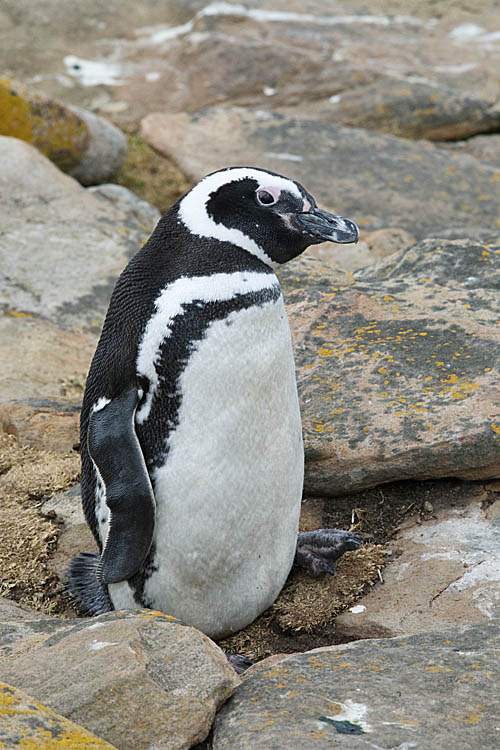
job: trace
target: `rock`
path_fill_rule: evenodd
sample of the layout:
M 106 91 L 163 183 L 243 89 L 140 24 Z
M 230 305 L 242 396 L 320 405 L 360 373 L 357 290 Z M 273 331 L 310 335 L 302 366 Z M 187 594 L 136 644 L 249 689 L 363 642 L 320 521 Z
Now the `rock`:
M 34 148 L 18 139 L 0 137 L 1 170 L 0 181 L 2 235 L 0 239 L 0 338 L 2 342 L 0 360 L 0 402 L 30 399 L 81 399 L 87 371 L 115 278 L 143 240 L 150 228 L 130 214 L 91 194 L 71 178 L 63 174 Z M 2 406 L 3 429 L 24 439 L 23 430 L 32 434 L 39 430 L 40 439 L 50 436 L 76 419 L 75 415 L 55 416 L 47 421 L 48 413 L 40 414 L 28 405 L 12 407 L 12 402 L 8 407 Z M 81 330 L 82 325 L 95 329 L 93 333 Z M 34 248 L 40 261 L 34 261 Z
M 48 616 L 28 607 L 17 604 L 10 600 L 0 596 L 0 622 L 6 624 L 13 623 L 24 624 L 31 620 L 39 621 L 40 620 L 49 619 Z
M 86 124 L 89 134 L 88 147 L 76 165 L 68 170 L 69 174 L 79 181 L 83 186 L 97 185 L 105 182 L 119 171 L 124 164 L 127 154 L 127 141 L 123 132 L 109 121 L 79 107 L 72 107 L 73 112 Z
M 479 135 L 468 139 L 450 144 L 446 144 L 446 147 L 457 153 L 466 153 L 471 155 L 483 162 L 496 169 L 500 169 L 500 135 Z
M 276 663 L 255 667 L 216 717 L 212 743 L 213 750 L 225 748 L 261 750 L 294 750 L 298 747 L 339 748 L 427 748 L 443 749 L 452 746 L 458 750 L 495 747 L 498 739 L 498 711 L 497 686 L 499 675 L 497 652 L 500 638 L 497 623 L 479 625 L 438 631 L 402 638 L 361 641 L 345 646 L 334 646 L 294 655 Z
M 75 750 L 113 750 L 113 746 L 106 742 L 99 739 L 83 728 L 56 713 L 24 693 L 9 685 L 0 682 L 0 713 L 2 717 L 2 723 L 0 729 L 0 742 L 3 747 L 15 748 L 19 747 L 42 748 L 46 750 L 56 750 L 64 745 Z
M 488 102 L 469 93 L 446 87 L 387 78 L 366 86 L 344 91 L 316 108 L 315 112 L 324 119 L 347 125 L 409 138 L 424 138 L 434 141 L 450 141 L 468 137 L 477 133 L 498 131 L 500 124 L 500 112 Z
M 111 114 L 127 124 L 136 123 L 150 111 L 192 111 L 223 101 L 268 109 L 287 106 L 305 114 L 318 106 L 329 108 L 329 99 L 367 85 L 392 78 L 395 86 L 418 83 L 473 93 L 479 99 L 493 100 L 497 97 L 500 54 L 493 35 L 499 27 L 495 0 L 460 8 L 444 0 L 439 5 L 411 3 L 411 8 L 397 0 L 339 1 L 333 6 L 328 0 L 318 0 L 306 6 L 298 0 L 266 7 L 237 3 L 173 2 L 161 7 L 153 0 L 137 3 L 113 0 L 97 11 L 90 2 L 79 3 L 62 19 L 56 5 L 44 6 L 43 12 L 26 0 L 21 0 L 4 12 L 2 46 L 5 66 L 15 71 L 17 76 L 48 92 L 49 96 Z M 36 42 L 29 30 L 37 28 L 38 35 Z M 18 24 L 19 13 L 25 23 Z
M 27 690 L 37 700 L 123 750 L 151 749 L 186 750 L 206 737 L 216 711 L 232 692 L 239 680 L 220 649 L 202 633 L 179 623 L 175 619 L 151 610 L 136 613 L 120 612 L 80 620 L 42 619 L 22 625 L 9 624 L 0 626 L 0 668 L 3 680 L 13 683 L 21 690 Z
M 415 237 L 403 229 L 396 227 L 370 232 L 360 232 L 360 241 L 355 245 L 339 245 L 331 243 L 323 243 L 310 247 L 307 252 L 307 257 L 317 258 L 325 264 L 342 269 L 350 273 L 375 262 L 414 243 Z
M 149 227 L 153 230 L 161 215 L 158 209 L 144 200 L 139 199 L 137 195 L 127 188 L 121 185 L 109 183 L 111 184 L 104 184 L 89 188 L 89 192 L 108 201 L 113 205 L 118 207 L 125 214 L 131 212 L 140 223 Z
M 71 178 L 65 175 L 32 147 L 20 140 L 0 136 L 0 152 L 2 163 L 0 182 L 2 229 L 0 252 L 3 272 L 0 276 L 0 289 L 5 313 L 24 320 L 34 316 L 59 325 L 100 328 L 115 279 L 128 260 L 138 249 L 153 227 L 142 223 L 128 210 L 123 210 L 87 191 Z M 42 262 L 33 262 L 34 247 Z
M 21 446 L 29 446 L 41 449 L 48 449 L 61 453 L 66 453 L 74 448 L 79 442 L 79 421 L 80 403 L 55 402 L 48 399 L 44 400 L 31 399 L 27 402 L 12 402 L 0 403 L 0 430 L 15 437 Z
M 432 503 L 424 502 L 424 517 L 408 519 L 391 542 L 391 554 L 384 570 L 384 585 L 375 587 L 353 607 L 338 616 L 336 620 L 337 635 L 340 639 L 351 640 L 359 638 L 386 636 L 401 636 L 407 633 L 417 633 L 494 620 L 500 613 L 500 502 L 490 504 L 490 494 L 480 487 L 465 486 L 451 508 L 444 505 L 436 509 L 440 494 L 432 495 Z
M 84 551 L 97 551 L 97 545 L 83 514 L 81 495 L 81 488 L 78 484 L 61 493 L 56 493 L 42 504 L 41 512 L 45 515 L 58 521 L 62 526 L 58 537 L 57 546 L 47 563 L 48 569 L 55 574 L 62 585 L 66 585 L 68 569 L 72 558 Z
M 72 402 L 81 399 L 82 389 L 97 340 L 96 333 L 65 329 L 55 323 L 34 317 L 32 313 L 22 311 L 14 307 L 0 312 L 0 401 L 10 403 L 0 409 L 3 430 L 19 436 L 22 441 L 25 437 L 24 430 L 33 438 L 42 439 L 44 434 L 37 407 L 33 416 L 27 416 L 25 423 L 23 413 L 31 415 L 30 399 L 60 403 L 67 395 Z M 50 441 L 56 438 L 56 429 L 59 434 L 57 440 L 66 440 L 75 418 L 67 413 L 64 417 L 50 417 Z M 12 403 L 24 400 L 25 406 L 12 409 Z M 10 258 L 12 252 L 8 247 L 6 255 Z M 4 282 L 0 274 L 0 289 Z M 44 282 L 48 284 L 48 270 Z M 54 410 L 60 413 L 60 405 Z M 68 297 L 72 291 L 67 288 Z M 94 321 L 97 329 L 98 320 Z
M 479 229 L 499 232 L 498 204 L 500 200 L 500 171 L 490 168 L 467 155 L 452 154 L 429 143 L 418 143 L 334 124 L 238 108 L 216 108 L 195 114 L 150 114 L 141 123 L 143 135 L 151 146 L 175 161 L 194 182 L 207 173 L 226 166 L 251 164 L 285 174 L 306 186 L 319 202 L 337 213 L 354 219 L 364 231 L 389 227 L 399 227 L 419 239 L 440 234 L 451 227 L 460 235 L 474 238 Z M 210 149 L 206 148 L 206 133 L 211 133 Z
M 69 527 L 85 523 L 85 519 L 83 513 L 81 499 L 81 487 L 78 483 L 64 492 L 55 494 L 43 503 L 41 510 L 44 514 L 57 516 L 58 519 L 64 522 L 65 526 Z
M 34 146 L 58 166 L 86 185 L 98 184 L 107 180 L 121 168 L 126 157 L 127 143 L 124 134 L 113 124 L 81 108 L 69 108 L 60 103 L 29 92 L 21 85 L 5 78 L 0 78 L 0 135 L 13 137 L 26 141 Z
M 280 276 L 291 324 L 304 431 L 306 463 L 305 490 L 313 494 L 335 495 L 394 480 L 453 476 L 471 479 L 500 477 L 500 403 L 497 366 L 498 318 L 498 289 L 500 285 L 500 245 L 484 245 L 470 241 L 425 240 L 355 274 L 354 283 L 340 284 L 329 272 L 322 278 L 321 263 L 314 277 L 309 270 L 314 262 L 294 261 Z
M 412 234 L 399 227 L 392 227 L 372 232 L 361 232 L 361 240 L 367 247 L 370 253 L 371 263 L 382 259 L 415 243 L 416 239 Z

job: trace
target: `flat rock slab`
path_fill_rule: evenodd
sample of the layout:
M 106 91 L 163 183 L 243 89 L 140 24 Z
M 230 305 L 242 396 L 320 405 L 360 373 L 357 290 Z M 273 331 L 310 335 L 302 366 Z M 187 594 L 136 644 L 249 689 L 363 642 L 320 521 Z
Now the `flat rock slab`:
M 434 495 L 426 504 L 428 509 L 423 518 L 409 519 L 390 543 L 391 554 L 384 569 L 384 584 L 375 587 L 353 607 L 338 616 L 336 620 L 337 634 L 347 640 L 377 636 L 394 636 L 440 629 L 479 622 L 492 622 L 500 616 L 500 496 L 477 485 L 464 485 L 454 500 L 454 507 L 436 507 L 440 496 Z
M 231 694 L 239 680 L 220 649 L 202 633 L 158 612 L 147 610 L 136 613 L 115 612 L 95 618 L 68 620 L 43 617 L 14 622 L 10 619 L 0 624 L 0 670 L 3 680 L 29 693 L 48 707 L 82 726 L 123 750 L 186 750 L 206 737 L 217 709 Z
M 64 328 L 57 324 L 38 318 L 34 314 L 18 310 L 14 300 L 14 307 L 0 311 L 0 401 L 34 400 L 38 403 L 42 400 L 61 400 L 65 397 L 81 400 L 85 380 L 91 359 L 97 343 L 97 333 Z M 1 409 L 0 421 L 7 427 L 6 431 L 21 436 L 26 425 L 20 424 L 16 418 L 21 416 L 21 409 L 11 409 L 12 404 L 5 410 Z M 82 319 L 93 317 L 91 309 Z
M 451 231 L 455 237 L 466 236 L 475 237 L 479 231 L 499 232 L 500 224 L 498 209 L 500 198 L 500 170 L 491 168 L 468 155 L 447 151 L 429 143 L 415 142 L 326 122 L 239 108 L 214 108 L 195 114 L 150 114 L 141 123 L 143 135 L 150 145 L 176 162 L 182 171 L 194 181 L 219 168 L 242 165 L 266 168 L 298 180 L 326 207 L 357 222 L 362 229 L 376 230 L 386 227 L 400 227 L 419 239 Z M 207 148 L 207 133 L 210 133 L 210 148 Z
M 66 453 L 74 449 L 79 443 L 79 425 L 80 403 L 60 401 L 55 401 L 47 399 L 30 399 L 26 402 L 16 401 L 8 403 L 0 403 L 0 430 L 15 437 L 20 446 L 28 446 L 43 450 L 49 450 L 61 453 Z
M 396 81 L 392 78 L 386 78 L 366 86 L 358 87 L 353 90 L 345 91 L 313 110 L 323 118 L 347 125 L 409 138 L 424 138 L 435 141 L 453 141 L 483 132 L 497 131 L 500 125 L 500 112 L 486 101 L 457 89 L 409 81 Z
M 498 362 L 500 259 L 500 246 L 467 241 L 425 240 L 357 273 L 345 282 L 311 260 L 299 260 L 280 270 L 293 335 L 298 387 L 301 401 L 306 457 L 305 490 L 315 494 L 340 494 L 388 481 L 451 476 L 472 479 L 500 476 L 500 400 Z
M 499 665 L 497 657 L 500 639 L 497 625 L 490 624 L 427 633 L 402 639 L 359 641 L 344 648 L 332 647 L 294 655 L 267 668 L 254 669 L 216 717 L 212 749 L 295 750 L 299 747 L 338 748 L 358 748 L 444 750 L 453 746 L 456 750 L 485 749 L 497 746 L 500 717 L 498 694 Z
M 30 748 L 30 750 L 57 750 L 63 748 L 71 748 L 71 750 L 113 750 L 114 746 L 96 737 L 86 730 L 61 716 L 24 693 L 11 686 L 0 682 L 0 747 L 9 748 Z

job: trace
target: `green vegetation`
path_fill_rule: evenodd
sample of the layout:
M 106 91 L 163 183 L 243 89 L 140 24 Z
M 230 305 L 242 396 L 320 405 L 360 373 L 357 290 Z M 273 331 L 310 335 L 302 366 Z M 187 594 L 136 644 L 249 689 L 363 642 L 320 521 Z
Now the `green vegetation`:
M 151 149 L 137 132 L 126 133 L 128 142 L 128 153 L 126 161 L 119 173 L 114 177 L 113 182 L 127 187 L 143 199 L 154 205 L 163 212 L 191 187 L 180 171 L 169 161 Z

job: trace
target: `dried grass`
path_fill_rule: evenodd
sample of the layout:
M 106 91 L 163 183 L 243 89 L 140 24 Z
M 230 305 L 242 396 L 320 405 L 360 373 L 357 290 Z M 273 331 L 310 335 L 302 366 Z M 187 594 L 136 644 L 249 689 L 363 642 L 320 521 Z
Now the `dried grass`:
M 57 543 L 60 527 L 51 520 L 43 517 L 39 510 L 42 501 L 58 491 L 65 489 L 78 481 L 80 462 L 78 454 L 74 452 L 63 455 L 27 447 L 21 447 L 13 435 L 0 434 L 0 594 L 49 613 L 54 610 L 53 597 L 61 585 L 48 567 L 47 562 Z

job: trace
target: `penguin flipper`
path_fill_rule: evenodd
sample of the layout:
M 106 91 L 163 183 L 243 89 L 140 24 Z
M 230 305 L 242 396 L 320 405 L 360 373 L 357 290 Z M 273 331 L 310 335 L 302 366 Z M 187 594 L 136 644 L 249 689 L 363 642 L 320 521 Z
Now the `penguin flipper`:
M 135 431 L 135 414 L 140 397 L 138 389 L 133 387 L 91 413 L 87 434 L 87 443 L 89 452 L 106 490 L 106 503 L 110 512 L 109 528 L 97 570 L 97 578 L 101 583 L 108 584 L 128 579 L 141 568 L 151 547 L 155 523 L 155 498 L 140 444 Z

